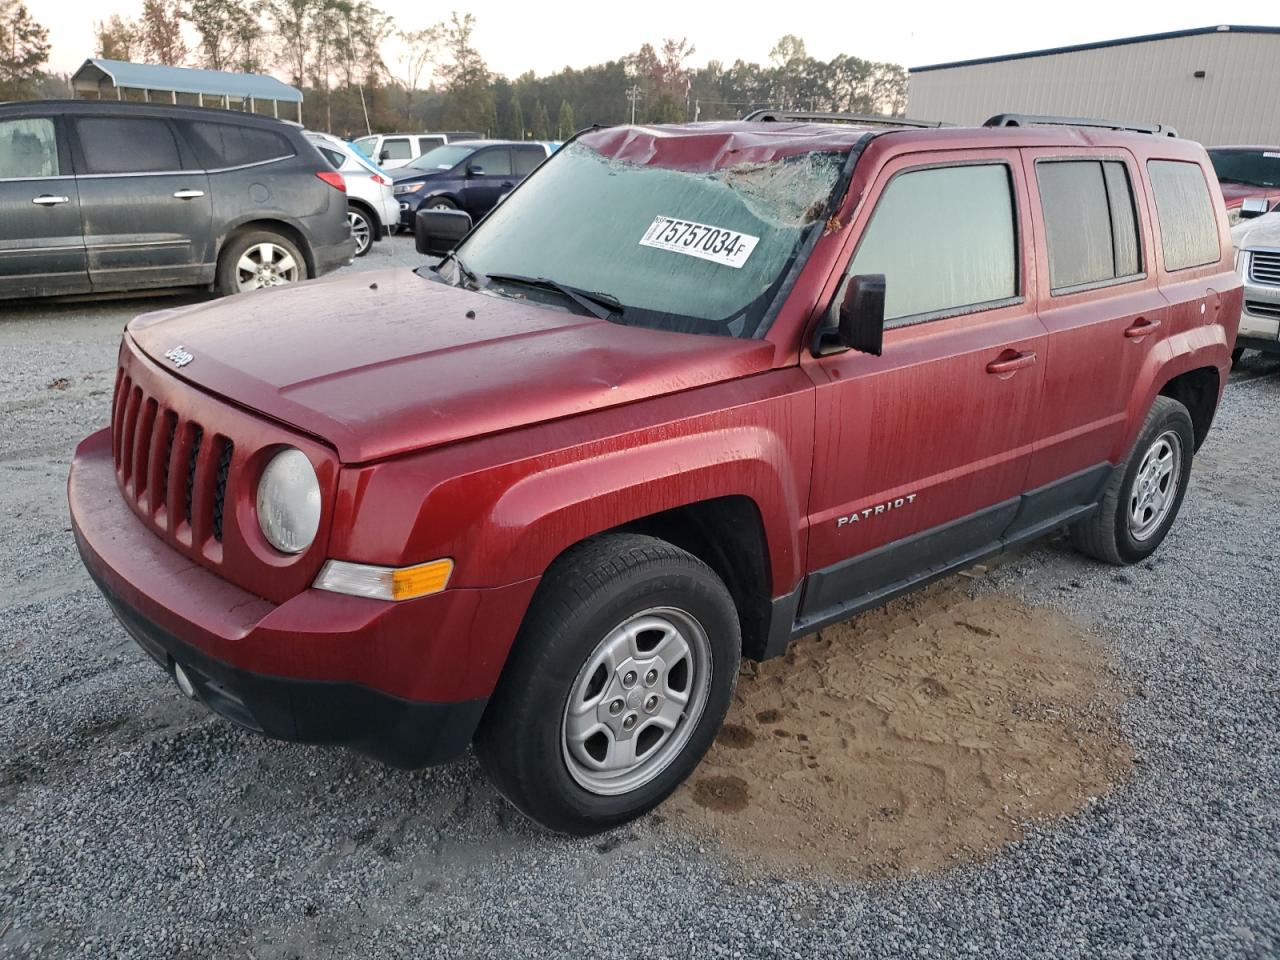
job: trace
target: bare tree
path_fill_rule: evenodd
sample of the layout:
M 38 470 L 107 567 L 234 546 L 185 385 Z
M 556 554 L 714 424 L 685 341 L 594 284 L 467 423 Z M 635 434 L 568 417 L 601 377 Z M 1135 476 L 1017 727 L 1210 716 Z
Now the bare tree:
M 249 70 L 257 68 L 256 48 L 263 31 L 256 7 L 244 5 L 236 0 L 191 0 L 182 16 L 192 23 L 200 37 L 199 52 L 201 65 L 209 69 L 220 70 L 236 69 Z
M 411 120 L 413 95 L 418 89 L 423 74 L 429 66 L 434 67 L 438 63 L 443 36 L 444 24 L 436 24 L 416 31 L 397 33 L 401 52 L 397 60 L 399 71 L 394 78 L 404 85 L 405 93 L 404 117 L 407 126 Z
M 311 28 L 315 13 L 322 0 L 270 0 L 267 10 L 269 19 L 279 47 L 277 62 L 288 70 L 292 83 L 300 88 L 304 85 L 312 48 Z

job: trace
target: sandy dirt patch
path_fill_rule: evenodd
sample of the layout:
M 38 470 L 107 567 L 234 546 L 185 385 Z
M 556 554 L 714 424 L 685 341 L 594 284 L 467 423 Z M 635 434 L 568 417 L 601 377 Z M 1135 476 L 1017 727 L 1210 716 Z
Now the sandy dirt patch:
M 990 854 L 1023 835 L 1026 822 L 1075 812 L 1125 777 L 1133 756 L 1118 730 L 1114 711 L 1121 697 L 1100 643 L 1064 616 L 999 595 L 971 596 L 955 582 L 935 587 L 794 643 L 785 657 L 761 664 L 744 664 L 730 716 L 705 761 L 665 807 L 679 827 L 718 836 L 743 866 L 785 871 L 817 869 L 832 874 L 873 878 L 936 870 Z

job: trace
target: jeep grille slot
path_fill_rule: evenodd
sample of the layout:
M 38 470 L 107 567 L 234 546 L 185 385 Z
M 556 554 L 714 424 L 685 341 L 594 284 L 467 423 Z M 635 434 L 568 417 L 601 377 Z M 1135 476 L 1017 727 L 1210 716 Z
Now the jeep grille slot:
M 1280 303 L 1276 303 L 1253 300 L 1247 300 L 1245 304 L 1245 310 L 1252 315 L 1272 319 L 1280 319 Z
M 224 511 L 227 482 L 234 449 L 234 443 L 224 438 L 220 438 L 222 445 L 219 457 L 215 483 L 213 506 L 212 533 L 215 540 L 222 543 L 223 537 Z
M 1250 254 L 1250 277 L 1252 281 L 1261 284 L 1275 286 L 1280 286 L 1280 252 L 1271 252 L 1255 251 Z
M 196 483 L 196 475 L 199 462 L 199 455 L 203 440 L 203 428 L 197 424 L 191 424 L 191 439 L 186 467 L 184 501 L 184 518 L 188 524 L 192 523 Z

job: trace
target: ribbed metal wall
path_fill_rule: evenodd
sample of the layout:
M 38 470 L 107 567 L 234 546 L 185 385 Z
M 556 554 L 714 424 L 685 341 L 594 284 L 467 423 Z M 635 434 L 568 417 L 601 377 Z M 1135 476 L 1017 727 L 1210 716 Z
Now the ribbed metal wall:
M 1172 124 L 1181 135 L 1207 144 L 1280 144 L 1280 34 L 1221 32 L 911 73 L 909 80 L 908 116 L 974 125 L 997 113 L 1014 112 L 1101 117 Z M 1199 70 L 1206 71 L 1203 80 L 1193 76 Z

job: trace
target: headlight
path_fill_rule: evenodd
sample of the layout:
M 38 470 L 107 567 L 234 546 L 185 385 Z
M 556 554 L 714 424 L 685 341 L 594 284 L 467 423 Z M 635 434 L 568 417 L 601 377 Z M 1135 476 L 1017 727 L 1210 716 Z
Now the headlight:
M 321 509 L 321 496 L 317 476 L 308 458 L 297 448 L 287 448 L 274 456 L 265 469 L 258 486 L 256 502 L 260 527 L 267 540 L 282 553 L 295 554 L 302 552 L 314 541 L 318 528 Z
M 414 193 L 423 189 L 425 184 L 421 182 L 416 183 L 402 184 L 395 185 L 394 192 L 396 195 Z

